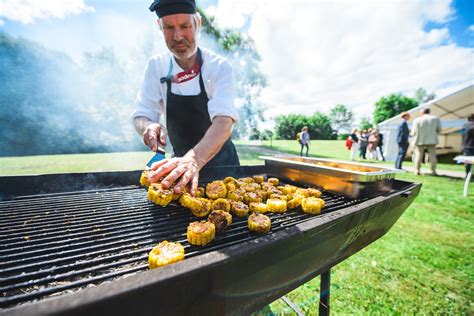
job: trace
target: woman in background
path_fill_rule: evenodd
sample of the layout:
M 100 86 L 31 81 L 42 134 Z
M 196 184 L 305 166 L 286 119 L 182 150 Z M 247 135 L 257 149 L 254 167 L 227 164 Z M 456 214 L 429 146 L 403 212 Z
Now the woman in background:
M 357 135 L 357 130 L 358 129 L 354 128 L 351 133 L 349 137 L 349 140 L 353 141 L 352 142 L 350 157 L 351 160 L 354 161 L 357 154 L 359 150 L 359 139 Z
M 360 146 L 359 151 L 359 159 L 366 159 L 366 155 L 368 143 L 368 138 L 367 131 L 365 130 L 360 130 L 359 135 L 359 142 Z
M 367 149 L 368 151 L 368 155 L 367 155 L 369 160 L 377 160 L 377 156 L 378 138 L 378 133 L 375 129 L 371 129 L 369 130 L 370 134 L 368 138 L 368 145 Z

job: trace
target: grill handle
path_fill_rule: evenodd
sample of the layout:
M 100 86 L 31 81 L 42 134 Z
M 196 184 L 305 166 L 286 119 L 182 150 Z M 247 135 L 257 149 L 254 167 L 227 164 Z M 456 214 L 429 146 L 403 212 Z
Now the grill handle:
M 406 198 L 410 197 L 413 193 L 413 192 L 409 190 L 410 191 L 406 191 L 401 194 L 401 196 Z

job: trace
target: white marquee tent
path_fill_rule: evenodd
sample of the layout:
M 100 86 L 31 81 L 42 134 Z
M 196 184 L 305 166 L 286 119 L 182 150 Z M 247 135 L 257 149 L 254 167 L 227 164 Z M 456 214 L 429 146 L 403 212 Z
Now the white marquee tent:
M 454 153 L 461 153 L 461 131 L 463 124 L 467 122 L 467 117 L 474 112 L 474 84 L 470 86 L 444 97 L 419 106 L 408 111 L 411 117 L 408 123 L 410 130 L 414 118 L 418 117 L 420 111 L 426 108 L 430 108 L 430 114 L 440 117 L 442 128 L 441 132 L 438 136 L 439 142 L 437 146 L 437 154 Z M 396 116 L 378 124 L 379 132 L 384 135 L 384 155 L 387 161 L 395 161 L 398 153 L 397 136 L 399 126 L 403 121 L 400 116 Z M 412 145 L 410 145 L 410 153 Z

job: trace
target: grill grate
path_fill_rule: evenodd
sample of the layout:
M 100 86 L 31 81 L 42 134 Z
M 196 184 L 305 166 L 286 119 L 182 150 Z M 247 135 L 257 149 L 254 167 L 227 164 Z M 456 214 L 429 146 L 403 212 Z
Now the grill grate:
M 218 235 L 212 243 L 205 247 L 191 246 L 186 239 L 186 229 L 189 222 L 197 220 L 190 212 L 178 206 L 159 207 L 148 202 L 145 189 L 135 186 L 127 186 L 119 188 L 18 197 L 8 200 L 0 201 L 0 237 L 2 241 L 0 248 L 0 308 L 37 300 L 45 297 L 58 295 L 122 277 L 147 269 L 147 254 L 155 244 L 163 240 L 182 242 L 185 248 L 185 257 L 187 258 L 260 237 L 248 231 L 246 218 L 233 217 L 233 223 L 225 233 Z M 272 232 L 304 221 L 314 216 L 295 210 L 282 214 L 268 214 L 272 220 Z M 326 202 L 325 213 L 347 207 L 366 200 L 349 199 L 339 195 L 324 192 L 322 197 Z

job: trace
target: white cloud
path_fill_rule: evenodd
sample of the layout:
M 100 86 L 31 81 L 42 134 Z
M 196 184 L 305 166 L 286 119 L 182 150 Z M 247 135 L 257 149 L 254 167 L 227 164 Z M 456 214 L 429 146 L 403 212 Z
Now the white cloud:
M 90 12 L 95 10 L 91 7 L 86 5 L 83 0 L 0 0 L 0 17 L 25 24 L 33 23 L 37 19 L 44 19 L 52 17 L 57 18 L 63 18 L 67 15 L 72 14 L 78 14 L 84 12 Z
M 328 112 L 335 104 L 341 103 L 352 107 L 358 117 L 370 115 L 373 111 L 373 104 L 382 96 L 395 92 L 412 95 L 419 86 L 440 95 L 472 83 L 474 49 L 460 47 L 451 42 L 448 29 L 443 24 L 454 17 L 451 0 L 413 1 L 321 1 L 239 0 L 229 1 L 221 0 L 209 10 L 216 16 L 216 22 L 223 27 L 244 27 L 246 16 L 250 16 L 248 32 L 255 41 L 258 50 L 262 57 L 261 69 L 268 78 L 269 86 L 263 90 L 261 99 L 269 108 L 266 115 L 270 117 L 284 113 L 312 113 L 316 111 Z M 434 22 L 440 27 L 425 31 L 423 27 L 429 22 Z
M 429 31 L 426 35 L 426 41 L 428 45 L 438 45 L 449 38 L 449 32 L 448 28 L 444 28 L 440 29 L 433 29 Z
M 474 25 L 470 25 L 468 28 L 469 31 L 474 32 Z

